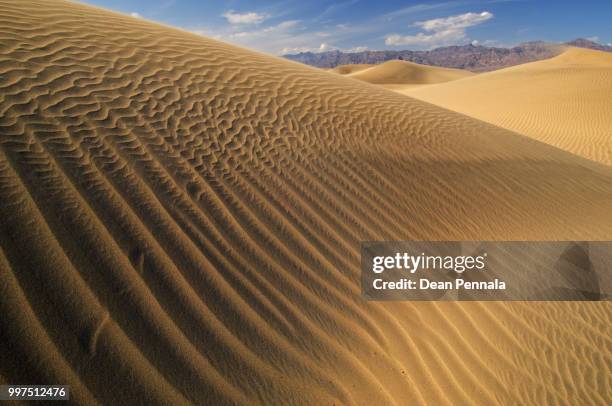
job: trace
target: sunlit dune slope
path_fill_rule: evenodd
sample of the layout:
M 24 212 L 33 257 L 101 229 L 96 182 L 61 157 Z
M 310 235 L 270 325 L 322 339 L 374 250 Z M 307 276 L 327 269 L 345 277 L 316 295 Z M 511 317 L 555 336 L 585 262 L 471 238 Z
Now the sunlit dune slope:
M 399 60 L 393 60 L 365 69 L 360 69 L 351 73 L 350 77 L 374 84 L 387 85 L 419 85 L 446 82 L 474 75 L 473 73 L 468 71 L 457 69 L 438 67 L 417 64 L 412 62 Z
M 70 384 L 72 401 L 79 404 L 432 404 L 606 404 L 610 397 L 612 348 L 609 304 L 564 303 L 365 303 L 359 292 L 359 242 L 366 240 L 438 239 L 609 239 L 612 235 L 612 177 L 609 168 L 499 128 L 368 84 L 133 18 L 63 1 L 0 1 L 0 380 L 6 383 Z
M 471 116 L 517 132 L 604 164 L 612 165 L 612 53 L 578 48 L 570 48 L 562 54 L 551 59 L 526 64 L 487 73 L 448 83 L 415 89 L 405 89 L 403 93 Z
M 342 75 L 346 75 L 350 74 L 366 69 L 370 68 L 377 65 L 371 64 L 348 64 L 346 65 L 340 65 L 330 70 L 334 72 Z

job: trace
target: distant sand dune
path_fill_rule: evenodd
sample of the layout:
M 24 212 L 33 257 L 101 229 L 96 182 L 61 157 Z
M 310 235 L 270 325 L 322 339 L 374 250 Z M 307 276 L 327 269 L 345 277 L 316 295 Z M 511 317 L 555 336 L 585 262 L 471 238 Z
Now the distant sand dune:
M 473 73 L 468 71 L 457 69 L 438 67 L 423 65 L 407 61 L 395 60 L 391 60 L 379 65 L 375 65 L 369 68 L 353 70 L 349 75 L 350 77 L 374 84 L 387 85 L 419 85 L 446 82 L 474 75 Z M 351 65 L 347 65 L 344 69 L 346 70 Z
M 340 65 L 333 68 L 329 70 L 339 74 L 346 75 L 350 74 L 366 69 L 370 68 L 377 65 L 369 64 L 349 64 L 345 65 Z
M 393 88 L 406 94 L 520 133 L 601 163 L 612 165 L 612 53 L 576 48 L 571 48 L 557 57 L 482 74 L 450 83 L 418 88 Z
M 612 237 L 612 174 L 609 168 L 508 131 L 368 84 L 144 21 L 69 2 L 45 0 L 0 1 L 0 344 L 0 380 L 9 383 L 70 384 L 72 401 L 81 404 L 253 404 L 608 404 L 612 379 L 612 332 L 609 303 L 367 303 L 361 298 L 359 282 L 359 242 L 366 240 L 445 239 L 608 239 Z

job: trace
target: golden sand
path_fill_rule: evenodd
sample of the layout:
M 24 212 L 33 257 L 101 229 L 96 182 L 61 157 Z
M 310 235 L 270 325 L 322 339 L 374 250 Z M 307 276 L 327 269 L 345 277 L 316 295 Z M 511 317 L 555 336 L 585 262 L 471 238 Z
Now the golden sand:
M 328 69 L 331 71 L 342 75 L 346 75 L 350 74 L 366 69 L 370 68 L 377 65 L 371 64 L 349 64 L 345 65 L 339 65 L 332 69 Z
M 559 56 L 546 60 L 516 66 L 434 86 L 414 88 L 394 88 L 403 93 L 508 129 L 604 164 L 612 165 L 612 53 L 586 49 L 570 48 Z
M 411 62 L 398 60 L 391 60 L 379 65 L 375 65 L 369 68 L 352 70 L 347 66 L 344 67 L 345 70 L 351 70 L 349 77 L 371 83 L 386 86 L 394 86 L 421 85 L 447 82 L 474 75 L 473 73 L 465 70 L 438 67 L 422 65 Z
M 365 240 L 450 239 L 610 239 L 612 235 L 612 175 L 608 167 L 483 122 L 355 80 L 141 20 L 74 3 L 46 0 L 0 1 L 0 382 L 69 384 L 74 403 L 136 404 L 232 403 L 245 404 L 605 404 L 610 400 L 612 353 L 609 303 L 369 303 L 362 300 L 359 283 L 359 242 Z

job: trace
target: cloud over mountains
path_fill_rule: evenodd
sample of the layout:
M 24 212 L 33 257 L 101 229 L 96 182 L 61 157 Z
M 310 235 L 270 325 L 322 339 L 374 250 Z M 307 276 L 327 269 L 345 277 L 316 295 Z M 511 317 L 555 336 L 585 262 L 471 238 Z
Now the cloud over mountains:
M 443 45 L 454 44 L 468 40 L 466 29 L 482 23 L 495 17 L 491 12 L 485 11 L 480 13 L 471 12 L 442 18 L 438 18 L 417 22 L 412 25 L 420 28 L 424 31 L 413 35 L 406 35 L 394 34 L 388 35 L 385 39 L 385 44 L 391 46 L 422 46 L 431 48 Z

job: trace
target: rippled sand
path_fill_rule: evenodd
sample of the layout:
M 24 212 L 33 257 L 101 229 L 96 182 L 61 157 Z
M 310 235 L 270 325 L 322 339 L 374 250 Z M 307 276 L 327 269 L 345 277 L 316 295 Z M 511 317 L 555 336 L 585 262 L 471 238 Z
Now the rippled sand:
M 367 303 L 361 298 L 359 282 L 359 242 L 363 240 L 440 239 L 610 239 L 612 235 L 612 175 L 608 167 L 496 127 L 359 81 L 133 18 L 65 1 L 0 1 L 0 382 L 71 385 L 71 398 L 79 404 L 186 404 L 479 404 L 608 404 L 611 392 L 611 306 L 606 303 Z

